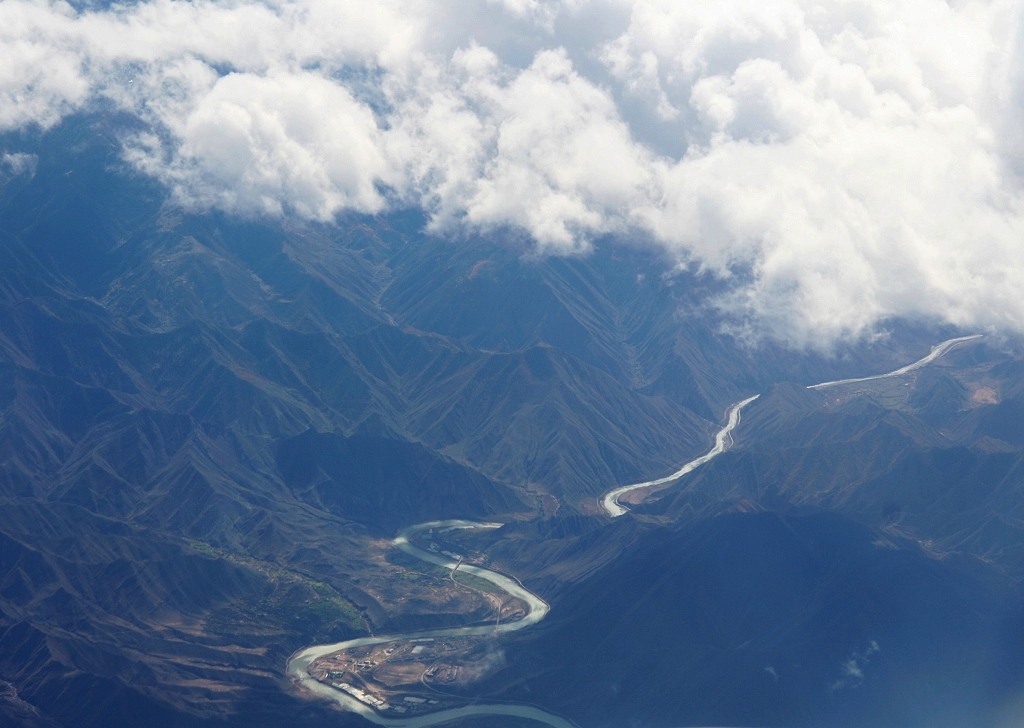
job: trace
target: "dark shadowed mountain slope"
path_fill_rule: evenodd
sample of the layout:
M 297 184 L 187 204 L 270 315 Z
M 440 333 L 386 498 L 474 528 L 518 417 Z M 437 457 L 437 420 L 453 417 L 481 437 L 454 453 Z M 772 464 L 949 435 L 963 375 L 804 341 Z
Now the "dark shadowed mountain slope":
M 128 121 L 99 115 L 75 118 L 49 131 L 4 138 L 5 146 L 39 155 L 33 174 L 0 175 L 0 576 L 0 680 L 10 686 L 0 710 L 76 726 L 116 724 L 195 725 L 204 720 L 275 724 L 300 710 L 284 690 L 283 661 L 298 646 L 396 624 L 451 623 L 487 608 L 482 599 L 442 604 L 422 600 L 425 616 L 388 590 L 403 571 L 384 556 L 395 527 L 427 518 L 476 517 L 538 523 L 511 527 L 539 555 L 537 571 L 561 555 L 557 534 L 578 529 L 571 574 L 544 576 L 556 592 L 590 574 L 639 537 L 640 530 L 619 527 L 606 542 L 593 536 L 597 496 L 615 485 L 662 475 L 707 448 L 728 404 L 780 381 L 811 382 L 892 369 L 920 357 L 942 333 L 919 331 L 830 359 L 766 347 L 748 351 L 723 334 L 705 304 L 717 284 L 687 272 L 673 272 L 650 251 L 606 244 L 580 259 L 537 259 L 503 237 L 441 241 L 421 235 L 422 218 L 409 214 L 342 220 L 331 226 L 237 219 L 176 209 L 151 182 L 125 171 L 113 130 Z M 918 449 L 933 446 L 954 401 L 982 390 L 947 382 L 919 395 L 908 411 L 882 404 L 852 413 L 846 430 L 883 433 L 882 421 Z M 1005 391 L 1003 409 L 977 415 L 976 441 L 955 440 L 993 456 L 1014 450 L 1012 395 Z M 838 413 L 795 396 L 775 428 L 801 427 L 800 442 L 829 442 Z M 718 485 L 650 507 L 670 520 L 735 494 Z M 879 467 L 911 451 L 895 437 L 877 444 Z M 722 473 L 756 454 L 754 442 L 708 473 Z M 832 478 L 819 487 L 848 491 Z M 510 539 L 509 555 L 528 553 Z M 780 460 L 756 471 L 790 467 Z
M 382 542 L 397 526 L 431 517 L 503 517 L 578 508 L 609 482 L 666 467 L 701 447 L 713 425 L 678 401 L 643 393 L 607 355 L 591 356 L 588 347 L 554 346 L 576 319 L 571 313 L 528 312 L 522 329 L 503 336 L 512 346 L 475 341 L 473 331 L 426 330 L 410 311 L 425 314 L 431 302 L 415 307 L 418 268 L 467 248 L 498 254 L 511 274 L 504 296 L 519 299 L 516 281 L 546 267 L 481 240 L 447 248 L 418 236 L 418 220 L 364 220 L 329 228 L 275 226 L 183 214 L 163 205 L 161 191 L 122 170 L 109 128 L 121 121 L 102 117 L 69 122 L 39 139 L 14 140 L 40 156 L 34 174 L 0 179 L 0 538 L 4 539 L 0 676 L 19 697 L 4 710 L 36 709 L 66 724 L 176 722 L 259 714 L 269 721 L 288 702 L 282 690 L 284 660 L 293 649 L 318 639 L 333 639 L 394 621 L 379 594 L 390 565 L 378 559 Z M 502 327 L 502 311 L 477 307 L 495 332 Z M 577 276 L 594 276 L 602 264 L 577 261 Z M 388 311 L 385 294 L 405 303 Z M 462 281 L 467 271 L 454 267 L 453 281 Z
M 896 539 L 833 514 L 784 515 L 753 511 L 703 519 L 677 531 L 655 529 L 558 599 L 547 623 L 508 642 L 505 656 L 510 665 L 493 686 L 505 685 L 505 694 L 560 710 L 587 726 L 743 725 L 956 728 L 996 726 L 1024 682 L 1024 629 L 1019 594 L 1005 576 L 969 558 L 935 559 L 911 542 Z
M 421 445 L 387 438 L 358 435 L 348 438 L 338 435 L 308 431 L 302 435 L 282 441 L 278 447 L 277 464 L 285 483 L 298 495 L 327 511 L 342 513 L 356 520 L 380 523 L 394 531 L 417 520 L 443 519 L 452 509 L 452 503 L 458 501 L 464 515 L 480 518 L 522 507 L 512 493 L 489 482 L 481 475 L 438 457 Z
M 751 407 L 737 435 L 738 447 L 641 510 L 677 516 L 710 504 L 750 498 L 767 504 L 785 503 L 841 511 L 862 521 L 923 542 L 940 553 L 961 552 L 991 561 L 1017 575 L 1024 573 L 1024 454 L 1019 437 L 1022 421 L 1016 416 L 1024 401 L 1017 362 L 1008 354 L 978 345 L 957 351 L 914 376 L 815 392 L 781 385 Z

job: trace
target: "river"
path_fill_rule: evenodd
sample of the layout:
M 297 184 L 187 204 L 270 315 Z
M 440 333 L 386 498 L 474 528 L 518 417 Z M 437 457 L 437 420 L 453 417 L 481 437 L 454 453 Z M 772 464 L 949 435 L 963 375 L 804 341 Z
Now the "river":
M 331 644 L 311 646 L 297 652 L 288 660 L 286 673 L 308 690 L 337 702 L 375 724 L 397 728 L 428 728 L 460 718 L 491 715 L 525 718 L 556 728 L 578 728 L 572 721 L 532 706 L 509 704 L 476 704 L 408 718 L 385 717 L 371 707 L 345 692 L 313 679 L 306 670 L 314 661 L 328 654 L 356 647 L 416 639 L 505 634 L 528 627 L 541 621 L 550 609 L 548 604 L 513 578 L 485 568 L 455 561 L 442 554 L 421 549 L 412 543 L 411 537 L 424 531 L 443 532 L 462 529 L 495 529 L 504 525 L 499 523 L 481 523 L 463 520 L 445 520 L 420 524 L 403 529 L 393 541 L 395 547 L 416 558 L 448 569 L 459 570 L 486 580 L 528 605 L 528 611 L 521 619 L 495 626 L 487 625 L 431 630 L 412 633 L 366 637 Z M 731 434 L 739 424 L 742 410 L 760 396 L 756 394 L 730 406 L 726 414 L 726 424 L 717 432 L 713 449 L 688 462 L 675 472 L 665 477 L 615 488 L 603 496 L 600 503 L 609 515 L 617 518 L 629 510 L 618 502 L 618 498 L 628 492 L 666 484 L 682 477 L 726 451 L 733 443 Z M 899 376 L 916 370 L 932 362 L 960 344 L 979 339 L 981 334 L 951 339 L 934 346 L 928 355 L 913 363 L 891 372 L 865 377 L 824 382 L 806 387 L 814 390 Z
M 624 515 L 629 509 L 622 505 L 618 499 L 626 493 L 637 490 L 649 488 L 669 483 L 678 479 L 711 460 L 728 449 L 732 444 L 731 433 L 739 423 L 742 409 L 760 396 L 754 395 L 746 399 L 732 405 L 728 408 L 725 426 L 716 434 L 715 443 L 712 449 L 703 455 L 688 462 L 675 472 L 667 476 L 653 480 L 619 487 L 605 494 L 601 502 L 604 509 L 613 517 Z
M 618 487 L 605 494 L 601 500 L 601 504 L 605 511 L 614 518 L 623 515 L 629 510 L 617 500 L 625 493 L 666 484 L 676 480 L 705 464 L 728 449 L 732 444 L 731 433 L 739 423 L 742 409 L 760 396 L 754 395 L 730 406 L 727 411 L 726 424 L 717 434 L 714 447 L 707 453 L 685 464 L 678 471 L 659 479 Z M 915 371 L 934 361 L 958 345 L 982 338 L 981 334 L 950 339 L 932 347 L 928 355 L 910 364 L 890 372 L 865 377 L 830 381 L 807 386 L 808 389 L 818 390 L 848 384 L 858 383 L 896 377 Z
M 356 647 L 415 639 L 505 634 L 528 627 L 542 620 L 550 609 L 548 604 L 511 577 L 485 568 L 455 561 L 441 554 L 420 549 L 410 539 L 423 531 L 443 532 L 462 529 L 492 529 L 502 527 L 501 523 L 480 523 L 463 520 L 447 520 L 419 524 L 402 530 L 392 544 L 404 552 L 428 563 L 470 574 L 486 580 L 527 604 L 529 610 L 521 619 L 496 625 L 486 625 L 430 630 L 412 633 L 359 638 L 331 644 L 312 646 L 299 651 L 290 658 L 287 665 L 287 673 L 308 690 L 342 704 L 347 710 L 357 713 L 377 725 L 407 728 L 425 728 L 445 723 L 454 719 L 474 716 L 497 715 L 530 719 L 555 728 L 577 728 L 575 724 L 561 717 L 532 706 L 509 704 L 476 704 L 408 718 L 385 717 L 371 707 L 345 692 L 313 679 L 306 670 L 314 661 L 328 654 Z

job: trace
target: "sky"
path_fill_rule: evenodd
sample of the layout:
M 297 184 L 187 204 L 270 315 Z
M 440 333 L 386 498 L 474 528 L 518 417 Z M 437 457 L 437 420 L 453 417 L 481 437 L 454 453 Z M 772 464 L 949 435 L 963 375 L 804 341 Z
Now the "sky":
M 115 107 L 142 121 L 121 138 L 126 162 L 165 185 L 173 202 L 199 211 L 214 208 L 245 217 L 295 216 L 328 224 L 347 214 L 418 208 L 426 213 L 431 234 L 454 237 L 514 230 L 543 255 L 583 255 L 600 239 L 659 246 L 679 267 L 721 279 L 727 292 L 710 301 L 737 335 L 819 350 L 877 335 L 893 317 L 948 323 L 971 331 L 1024 331 L 1024 6 L 1017 0 L 753 0 L 216 0 L 109 3 L 0 0 L 0 131 L 50 128 L 72 113 Z M 0 161 L 9 171 L 31 174 L 35 164 L 20 149 L 0 149 Z

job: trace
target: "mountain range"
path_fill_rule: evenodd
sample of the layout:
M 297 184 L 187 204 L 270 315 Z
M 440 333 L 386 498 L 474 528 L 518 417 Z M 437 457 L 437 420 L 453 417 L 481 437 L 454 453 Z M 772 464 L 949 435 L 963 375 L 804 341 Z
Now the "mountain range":
M 0 721 L 15 725 L 283 725 L 302 719 L 363 726 L 363 721 L 297 695 L 283 674 L 286 657 L 304 645 L 375 632 L 469 621 L 487 613 L 481 600 L 444 604 L 414 590 L 388 597 L 404 567 L 389 557 L 388 540 L 404 525 L 444 517 L 506 522 L 494 533 L 464 535 L 467 544 L 552 603 L 548 621 L 502 643 L 505 666 L 480 686 L 480 694 L 540 704 L 585 726 L 736 724 L 753 725 L 996 726 L 1009 718 L 1023 686 L 1021 471 L 1024 360 L 1008 340 L 965 346 L 908 377 L 814 391 L 809 383 L 890 371 L 922 356 L 951 329 L 898 321 L 875 343 L 823 353 L 741 341 L 725 333 L 712 305 L 721 282 L 675 266 L 645 245 L 599 240 L 590 256 L 539 258 L 514 231 L 439 240 L 415 211 L 350 217 L 331 225 L 237 218 L 174 207 L 160 188 L 123 165 L 116 133 L 132 122 L 115 114 L 74 116 L 50 131 L 9 135 L 4 141 L 37 156 L 32 172 L 0 172 L 0 706 Z M 729 452 L 611 523 L 597 498 L 615 486 L 664 475 L 708 449 L 728 405 L 757 392 Z

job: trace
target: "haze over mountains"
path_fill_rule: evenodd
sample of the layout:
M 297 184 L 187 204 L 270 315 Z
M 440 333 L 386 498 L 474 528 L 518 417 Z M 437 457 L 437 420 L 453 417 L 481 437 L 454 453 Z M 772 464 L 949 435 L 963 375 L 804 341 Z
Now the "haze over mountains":
M 651 0 L 138 0 L 0 0 L 0 726 L 367 726 L 367 720 L 311 695 L 309 682 L 379 709 L 375 690 L 429 724 L 430 701 L 405 701 L 398 684 L 462 707 L 513 706 L 581 728 L 716 725 L 876 728 L 1016 728 L 1024 723 L 1024 420 L 1024 133 L 1024 7 L 1014 0 L 693 1 Z M 298 650 L 373 635 L 394 682 L 374 687 L 368 657 L 287 676 Z M 666 488 L 631 492 L 622 517 L 610 518 L 600 498 L 617 487 L 662 478 L 709 450 L 730 405 L 750 402 L 720 454 Z M 936 342 L 967 334 L 985 334 L 904 375 L 808 390 L 813 383 L 890 372 L 922 358 Z M 426 524 L 402 551 L 391 542 L 400 528 L 452 517 L 505 524 L 441 534 Z M 427 628 L 455 637 L 455 664 L 421 663 Z M 509 711 L 461 723 L 490 728 L 523 725 Z M 324 685 L 351 678 L 371 693 Z
M 492 535 L 465 535 L 465 542 L 551 601 L 550 619 L 502 645 L 506 666 L 480 685 L 481 695 L 537 703 L 587 726 L 710 724 L 966 726 L 1011 725 L 1022 686 L 1021 547 L 1021 359 L 1000 341 L 962 348 L 908 379 L 815 392 L 804 386 L 828 379 L 888 371 L 920 357 L 952 330 L 894 323 L 891 337 L 828 357 L 764 342 L 752 349 L 726 334 L 705 301 L 723 283 L 676 269 L 652 249 L 600 243 L 588 257 L 537 258 L 514 232 L 443 240 L 423 235 L 423 216 L 411 213 L 342 218 L 337 224 L 245 222 L 219 213 L 189 215 L 166 201 L 164 190 L 124 165 L 118 139 L 129 120 L 115 113 L 73 116 L 48 132 L 11 138 L 35 159 L 32 171 L 8 169 L 0 183 L 0 679 L 6 683 L 0 718 L 14 725 L 283 725 L 301 718 L 362 726 L 360 720 L 295 697 L 282 671 L 289 653 L 314 641 L 486 619 L 487 601 L 438 602 L 422 584 L 388 600 L 405 567 L 389 559 L 386 542 L 400 526 L 437 518 L 466 517 L 510 523 Z M 732 450 L 611 525 L 598 509 L 598 496 L 614 486 L 665 474 L 708 448 L 727 405 L 757 392 Z
M 518 688 L 601 726 L 641 721 L 662 724 L 917 726 L 1014 725 L 1019 719 L 1022 612 L 1018 586 L 1021 542 L 1019 448 L 989 435 L 1015 411 L 1016 377 L 1001 379 L 1014 366 L 967 347 L 916 378 L 849 385 L 819 393 L 782 383 L 748 411 L 739 444 L 657 499 L 632 509 L 653 530 L 572 590 L 541 634 L 510 647 L 511 675 L 540 671 L 544 679 L 520 681 Z M 573 542 L 586 542 L 589 553 L 600 553 L 608 532 L 562 533 L 545 551 L 574 556 Z M 542 669 L 547 654 L 565 655 Z
M 0 7 L 0 132 L 48 130 L 74 114 L 115 111 L 134 120 L 116 133 L 122 163 L 159 184 L 174 202 L 190 209 L 328 223 L 347 215 L 418 209 L 432 231 L 446 238 L 514 230 L 542 254 L 586 253 L 603 236 L 647 241 L 676 263 L 709 273 L 726 287 L 705 303 L 725 312 L 734 333 L 814 349 L 869 338 L 892 317 L 932 320 L 985 329 L 1024 330 L 1022 247 L 1024 139 L 1024 14 L 1016 0 L 898 0 L 756 3 L 745 0 L 378 0 L 373 4 L 311 0 L 144 0 L 140 2 L 6 0 Z M 30 168 L 31 150 L 13 143 L 0 152 L 0 166 Z

